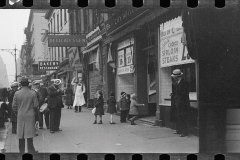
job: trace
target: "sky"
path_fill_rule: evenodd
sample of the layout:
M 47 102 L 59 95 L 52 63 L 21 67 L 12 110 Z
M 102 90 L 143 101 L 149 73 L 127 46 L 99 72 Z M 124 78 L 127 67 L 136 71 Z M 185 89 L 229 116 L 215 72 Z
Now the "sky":
M 9 82 L 10 85 L 15 79 L 15 63 L 14 56 L 10 54 L 10 53 L 6 51 L 2 51 L 1 49 L 14 49 L 16 45 L 17 50 L 21 50 L 21 47 L 26 38 L 26 37 L 24 33 L 24 28 L 27 27 L 28 20 L 30 11 L 30 9 L 0 9 L 0 18 L 1 22 L 0 29 L 0 55 L 5 63 L 6 65 Z M 17 59 L 19 56 L 21 51 L 17 51 Z M 14 54 L 14 50 L 12 51 Z M 19 74 L 19 70 L 17 73 Z

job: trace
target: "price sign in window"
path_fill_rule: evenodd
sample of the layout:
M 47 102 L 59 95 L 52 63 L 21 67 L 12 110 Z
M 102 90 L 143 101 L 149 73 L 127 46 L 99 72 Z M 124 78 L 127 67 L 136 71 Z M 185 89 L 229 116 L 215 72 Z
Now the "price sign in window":
M 128 47 L 127 49 L 126 47 L 126 65 L 132 65 L 133 64 L 132 57 L 133 59 L 132 54 L 132 47 Z
M 120 50 L 118 53 L 118 67 L 122 67 L 125 66 L 124 52 L 124 50 Z

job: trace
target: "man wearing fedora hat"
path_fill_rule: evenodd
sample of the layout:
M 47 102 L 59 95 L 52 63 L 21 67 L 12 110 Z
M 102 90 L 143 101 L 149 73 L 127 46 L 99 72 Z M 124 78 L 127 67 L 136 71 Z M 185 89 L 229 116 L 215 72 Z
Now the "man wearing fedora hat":
M 52 86 L 51 85 L 48 89 L 48 104 L 50 116 L 50 133 L 54 133 L 56 131 L 63 131 L 58 127 L 60 126 L 61 112 L 61 108 L 65 107 L 64 106 L 62 100 L 62 93 L 63 93 L 59 88 L 60 83 L 61 85 L 61 80 L 59 79 L 54 79 Z
M 173 133 L 176 134 L 180 134 L 180 137 L 184 137 L 188 135 L 187 124 L 187 119 L 188 113 L 187 115 L 190 106 L 189 93 L 189 83 L 185 80 L 182 78 L 183 74 L 180 69 L 175 69 L 172 74 L 173 82 L 172 86 L 171 101 L 171 113 L 170 120 L 176 124 L 176 132 Z
M 35 135 L 35 122 L 36 124 L 35 117 L 38 109 L 38 105 L 37 94 L 32 90 L 28 87 L 29 83 L 28 78 L 24 77 L 20 80 L 20 82 L 22 86 L 21 90 L 15 92 L 15 93 L 12 104 L 13 111 L 16 116 L 17 114 L 17 136 L 19 139 L 19 147 L 20 153 L 24 153 L 25 151 L 25 139 L 27 139 L 27 144 L 28 152 L 32 153 L 36 153 L 37 152 L 34 147 L 33 144 L 33 138 Z

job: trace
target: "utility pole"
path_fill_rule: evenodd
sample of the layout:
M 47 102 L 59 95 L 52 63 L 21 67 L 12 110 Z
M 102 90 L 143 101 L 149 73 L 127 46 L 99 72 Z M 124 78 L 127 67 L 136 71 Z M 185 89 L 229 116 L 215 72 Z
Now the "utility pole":
M 17 48 L 16 50 L 16 44 L 14 49 L 0 49 L 0 50 L 9 52 L 9 53 L 13 55 L 15 59 L 15 81 L 17 81 L 17 65 L 16 54 L 17 49 L 19 51 Z M 13 51 L 14 51 L 14 53 L 10 52 Z

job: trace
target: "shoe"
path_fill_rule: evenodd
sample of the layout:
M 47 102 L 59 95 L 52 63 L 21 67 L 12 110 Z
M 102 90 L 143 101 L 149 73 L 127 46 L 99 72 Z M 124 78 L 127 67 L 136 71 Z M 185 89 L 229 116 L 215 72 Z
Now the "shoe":
M 69 109 L 69 108 L 70 107 L 66 108 Z
M 186 137 L 188 135 L 186 134 L 181 134 L 180 137 Z
M 60 129 L 54 130 L 57 131 L 62 131 L 62 129 L 58 128 Z
M 117 124 L 114 122 L 110 122 L 110 124 Z
M 97 123 L 96 119 L 93 124 L 96 124 Z
M 43 129 L 43 127 L 39 127 L 39 129 Z
M 50 131 L 50 133 L 54 133 L 54 131 Z
M 38 136 L 38 134 L 35 134 L 35 136 Z
M 102 120 L 100 120 L 98 124 L 102 124 Z
M 137 125 L 135 123 L 131 123 L 131 125 Z

